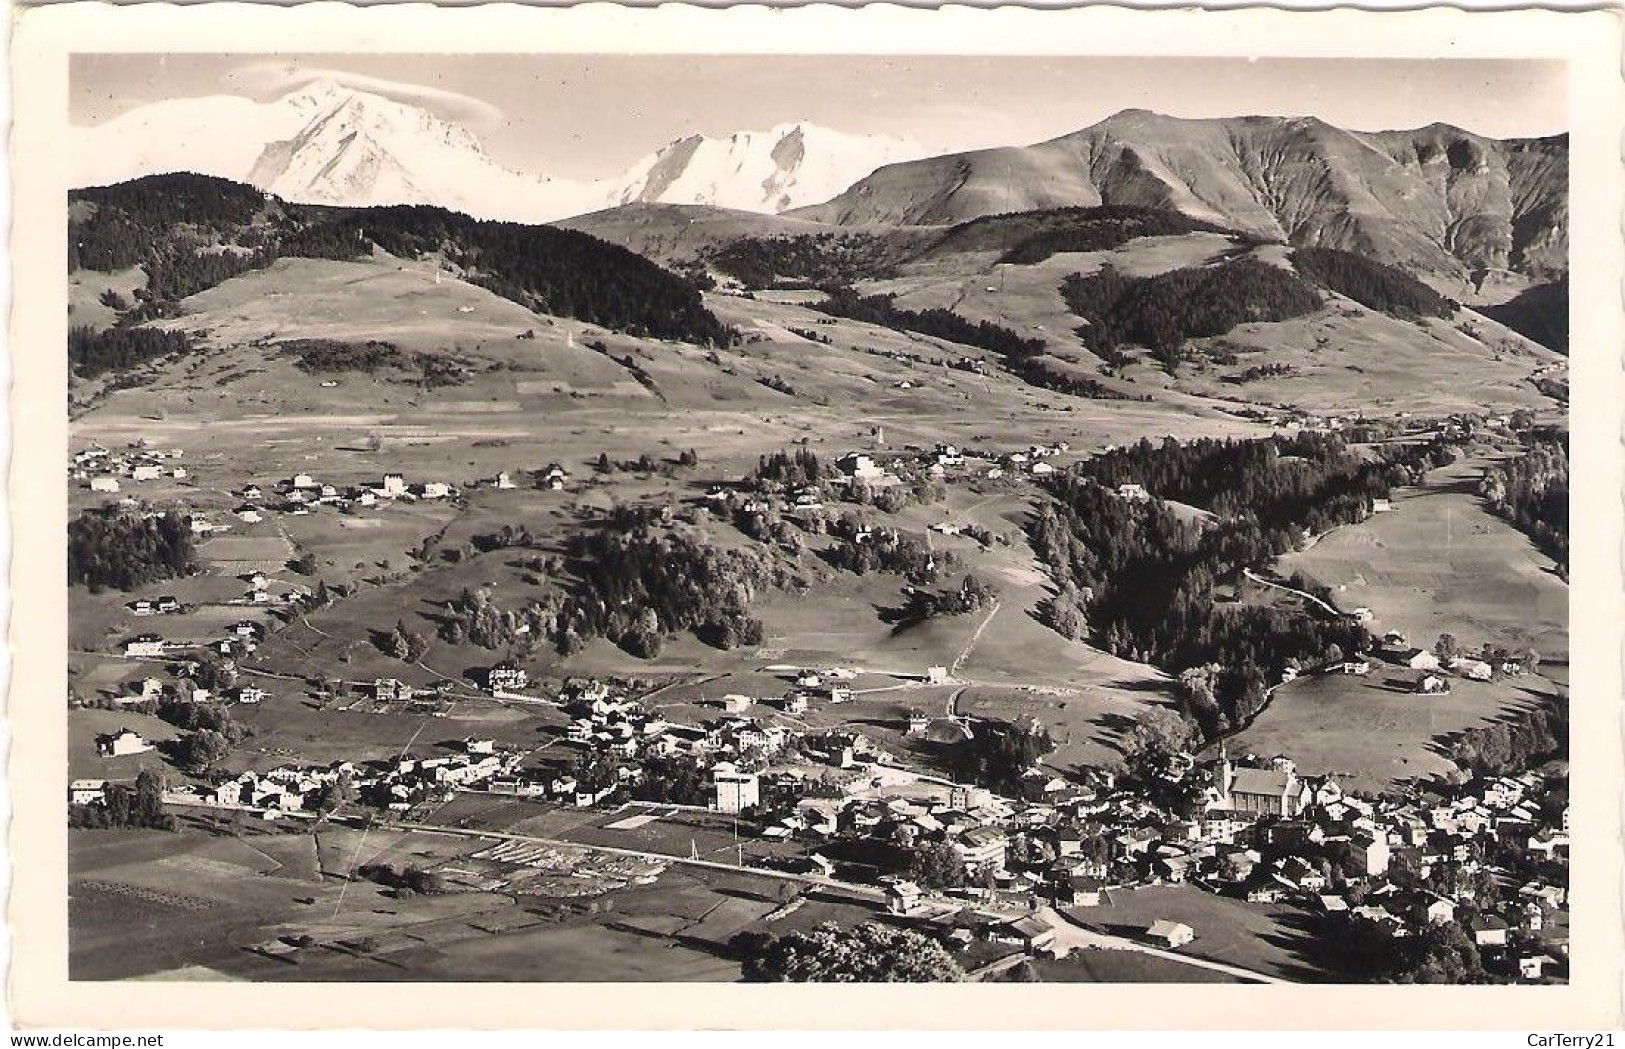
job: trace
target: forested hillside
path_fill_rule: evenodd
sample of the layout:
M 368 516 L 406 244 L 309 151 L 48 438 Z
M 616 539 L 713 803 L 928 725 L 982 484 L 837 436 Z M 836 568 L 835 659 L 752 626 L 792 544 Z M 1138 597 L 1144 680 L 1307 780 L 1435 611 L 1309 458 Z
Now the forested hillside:
M 1024 337 L 1011 329 L 985 321 L 972 321 L 950 310 L 938 308 L 915 311 L 895 307 L 893 295 L 862 296 L 848 287 L 831 290 L 828 300 L 813 307 L 824 313 L 890 328 L 915 332 L 989 350 L 1010 357 L 1019 358 L 1041 352 L 1045 345 L 1043 340 Z
M 1111 653 L 1153 663 L 1173 672 L 1217 664 L 1210 689 L 1196 691 L 1187 714 L 1211 736 L 1245 722 L 1263 702 L 1267 680 L 1284 666 L 1318 662 L 1334 651 L 1356 652 L 1366 645 L 1365 629 L 1347 619 L 1309 616 L 1298 610 L 1216 602 L 1213 587 L 1245 566 L 1263 564 L 1301 544 L 1303 534 L 1365 517 L 1374 498 L 1388 495 L 1391 469 L 1387 463 L 1366 461 L 1333 436 L 1306 435 L 1260 441 L 1142 442 L 1084 462 L 1048 483 L 1054 499 L 1032 520 L 1029 538 L 1061 589 L 1046 611 L 1051 626 L 1070 637 L 1094 640 Z M 1205 525 L 1173 511 L 1163 500 L 1175 500 L 1213 511 L 1219 521 Z M 1120 497 L 1118 484 L 1140 483 L 1151 499 Z
M 1302 276 L 1327 289 L 1347 297 L 1365 306 L 1404 319 L 1426 316 L 1450 318 L 1458 306 L 1400 269 L 1373 261 L 1355 253 L 1331 248 L 1300 248 L 1293 252 L 1293 264 Z
M 1134 343 L 1152 350 L 1172 372 L 1179 366 L 1182 344 L 1188 339 L 1221 335 L 1246 322 L 1281 321 L 1321 309 L 1321 296 L 1305 280 L 1277 267 L 1245 258 L 1202 268 L 1177 269 L 1148 278 L 1128 277 L 1109 265 L 1088 276 L 1077 274 L 1068 277 L 1060 290 L 1069 308 L 1087 322 L 1077 333 L 1091 350 L 1111 361 L 1121 345 Z
M 123 319 L 128 323 L 172 313 L 178 300 L 284 257 L 347 259 L 367 255 L 375 245 L 402 258 L 434 253 L 464 270 L 468 279 L 533 310 L 574 318 L 632 334 L 710 344 L 725 344 L 731 334 L 705 307 L 695 286 L 632 252 L 578 232 L 551 227 L 480 221 L 433 206 L 340 209 L 288 204 L 227 180 L 189 174 L 156 176 L 70 193 L 69 268 L 111 271 L 140 265 L 148 277 Z

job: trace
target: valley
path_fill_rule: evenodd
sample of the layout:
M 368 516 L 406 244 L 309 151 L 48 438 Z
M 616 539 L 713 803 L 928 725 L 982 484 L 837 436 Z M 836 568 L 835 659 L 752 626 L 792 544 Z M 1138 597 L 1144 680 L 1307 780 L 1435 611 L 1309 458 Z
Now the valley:
M 1548 891 L 1567 880 L 1567 582 L 1533 541 L 1566 488 L 1566 356 L 1495 319 L 1498 296 L 1561 276 L 1563 233 L 1551 181 L 1567 161 L 1554 141 L 1499 143 L 1443 128 L 1365 136 L 1299 120 L 1181 121 L 1129 112 L 1051 144 L 920 161 L 901 143 L 830 146 L 801 124 L 790 130 L 812 160 L 759 172 L 757 138 L 678 142 L 606 209 L 584 202 L 554 226 L 474 220 L 434 188 L 282 191 L 316 154 L 290 146 L 255 163 L 274 193 L 203 175 L 156 175 L 71 196 L 69 802 L 74 977 L 284 980 L 758 980 L 779 948 L 840 931 L 903 938 L 936 979 L 1355 981 L 1404 979 L 1462 936 L 1486 981 L 1528 981 L 1522 957 L 1560 958 L 1567 911 Z M 1492 509 L 1485 470 L 1560 445 Z M 720 152 L 750 178 L 697 188 L 679 161 Z M 1353 930 L 1388 945 L 1355 968 L 1322 949 Z M 1386 212 L 1349 235 L 1342 193 L 1356 181 Z M 1347 176 L 1307 200 L 1293 172 L 1323 161 Z M 1472 199 L 1482 240 L 1437 234 Z M 1518 924 L 1514 945 L 1472 939 L 1494 922 Z M 1460 907 L 1440 933 L 1426 902 L 1444 896 Z M 1198 926 L 1194 944 L 1161 940 L 1169 922 Z M 1308 214 L 1290 230 L 1264 200 Z M 860 169 L 815 166 L 821 148 Z

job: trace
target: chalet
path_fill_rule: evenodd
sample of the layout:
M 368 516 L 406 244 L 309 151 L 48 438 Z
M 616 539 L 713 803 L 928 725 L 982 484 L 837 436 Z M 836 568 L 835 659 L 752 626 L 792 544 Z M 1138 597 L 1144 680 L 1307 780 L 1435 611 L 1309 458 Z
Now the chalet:
M 431 481 L 423 484 L 420 488 L 418 494 L 425 499 L 442 499 L 450 497 L 452 490 L 448 483 L 437 481 Z
M 1461 676 L 1476 681 L 1489 681 L 1493 676 L 1493 669 L 1488 662 L 1459 656 L 1450 661 L 1449 668 Z
M 412 687 L 395 679 L 385 679 L 381 678 L 375 680 L 373 684 L 373 692 L 375 700 L 382 702 L 395 702 L 410 699 L 413 693 Z
M 1151 923 L 1145 934 L 1146 939 L 1172 950 L 1191 943 L 1195 936 L 1194 930 L 1188 925 L 1167 920 L 1158 920 Z
M 752 705 L 753 701 L 750 697 L 740 694 L 728 694 L 723 697 L 722 702 L 723 709 L 729 714 L 739 714 L 744 712 Z
M 1415 685 L 1415 693 L 1422 695 L 1443 695 L 1450 693 L 1450 687 L 1447 679 L 1437 674 L 1428 673 L 1422 676 Z
M 129 728 L 122 728 L 116 732 L 96 737 L 96 745 L 98 754 L 103 757 L 114 757 L 132 755 L 154 750 L 154 745 Z
M 1374 498 L 1372 501 L 1372 513 L 1384 513 L 1391 512 L 1393 508 L 1391 500 L 1386 498 Z
M 244 705 L 256 705 L 264 701 L 268 695 L 264 690 L 252 687 L 240 687 L 232 694 L 236 703 Z
M 1000 942 L 1014 943 L 1030 953 L 1035 953 L 1048 950 L 1055 941 L 1057 933 L 1055 928 L 1034 915 L 1025 915 L 997 926 L 992 930 L 990 938 Z
M 126 609 L 136 616 L 148 616 L 158 614 L 156 602 L 150 599 L 139 598 L 126 604 Z
M 1070 872 L 1062 868 L 1051 872 L 1050 889 L 1053 902 L 1058 906 L 1072 906 L 1091 907 L 1100 906 L 1103 901 L 1104 883 L 1097 877 Z
M 163 656 L 169 644 L 158 635 L 149 633 L 135 636 L 127 640 L 124 644 L 124 653 L 126 657 L 146 657 Z
M 1356 660 L 1347 660 L 1327 666 L 1328 672 L 1363 676 L 1370 673 L 1370 662 L 1361 658 Z
M 1127 500 L 1142 501 L 1150 498 L 1149 493 L 1140 483 L 1124 483 L 1117 486 L 1116 492 L 1119 497 Z
M 1520 978 L 1527 980 L 1539 980 L 1543 974 L 1543 969 L 1549 960 L 1543 955 L 1528 955 L 1519 958 L 1518 965 Z
M 104 476 L 96 476 L 89 481 L 90 491 L 102 493 L 116 493 L 120 491 L 120 484 L 116 478 Z
M 96 804 L 102 802 L 106 795 L 107 781 L 100 779 L 77 779 L 71 781 L 69 785 L 69 804 L 83 805 Z
M 1153 864 L 1153 871 L 1161 878 L 1171 883 L 1184 883 L 1194 870 L 1196 861 L 1193 855 L 1182 852 L 1171 852 L 1157 857 Z
M 1486 914 L 1477 916 L 1470 921 L 1469 926 L 1476 944 L 1481 947 L 1503 947 L 1507 946 L 1508 923 L 1497 915 Z
M 852 452 L 837 459 L 836 464 L 842 473 L 855 480 L 873 480 L 884 476 L 884 470 L 876 464 L 872 457 L 863 453 Z
M 1158 832 L 1148 827 L 1131 828 L 1113 837 L 1113 848 L 1118 856 L 1131 857 L 1147 853 L 1152 842 L 1158 839 Z
M 904 915 L 912 913 L 922 905 L 922 891 L 918 885 L 911 881 L 900 879 L 892 879 L 886 884 L 885 891 L 886 906 L 890 913 Z
M 162 697 L 164 690 L 164 684 L 159 678 L 147 677 L 129 684 L 130 694 L 127 698 L 131 701 L 137 702 L 155 700 Z
M 181 611 L 181 605 L 178 599 L 171 595 L 164 595 L 156 599 L 156 611 L 161 614 L 172 614 Z
M 1400 655 L 1402 660 L 1411 669 L 1427 671 L 1437 671 L 1442 669 L 1442 663 L 1434 653 L 1424 649 L 1417 649 Z
M 132 467 L 130 476 L 134 480 L 140 482 L 160 479 L 163 475 L 163 469 L 157 464 L 139 464 Z
M 486 674 L 487 689 L 493 693 L 523 689 L 529 684 L 528 673 L 522 668 L 511 662 L 503 661 L 489 668 Z
M 1454 921 L 1456 908 L 1453 902 L 1442 897 L 1420 900 L 1414 907 L 1417 922 L 1432 924 Z

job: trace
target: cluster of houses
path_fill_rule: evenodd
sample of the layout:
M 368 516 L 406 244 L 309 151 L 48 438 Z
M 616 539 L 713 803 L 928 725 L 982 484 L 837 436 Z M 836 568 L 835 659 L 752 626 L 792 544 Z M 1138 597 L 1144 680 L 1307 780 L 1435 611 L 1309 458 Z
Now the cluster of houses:
M 282 765 L 264 772 L 250 770 L 219 783 L 181 787 L 170 792 L 169 801 L 275 814 L 316 812 L 341 784 L 352 797 L 394 812 L 404 812 L 425 801 L 446 800 L 457 790 L 484 789 L 496 793 L 518 793 L 516 769 L 522 754 L 501 749 L 490 739 L 466 738 L 451 752 L 425 757 L 403 757 L 375 762 L 342 761 L 323 766 Z M 111 754 L 138 753 L 152 746 L 127 728 L 97 742 Z M 70 803 L 95 804 L 105 798 L 106 780 L 75 780 L 70 786 Z
M 222 636 L 200 639 L 181 639 L 167 638 L 155 632 L 147 631 L 126 638 L 121 645 L 123 655 L 130 659 L 160 659 L 187 651 L 202 651 L 233 658 L 256 651 L 265 629 L 262 623 L 244 619 L 228 626 Z M 254 589 L 239 603 L 246 605 L 265 605 L 273 600 L 266 591 Z M 134 612 L 138 615 L 169 614 L 167 610 L 163 612 Z M 280 599 L 285 603 L 294 599 L 298 595 L 290 595 Z M 142 602 L 132 602 L 132 607 Z
M 379 482 L 341 486 L 319 481 L 310 474 L 300 473 L 276 483 L 269 492 L 256 483 L 247 484 L 237 492 L 240 502 L 233 514 L 244 523 L 262 522 L 267 509 L 295 515 L 307 514 L 313 509 L 326 506 L 342 510 L 375 506 L 382 502 L 450 499 L 457 496 L 459 490 L 445 481 L 429 481 L 409 484 L 401 472 L 384 473 Z
M 187 469 L 177 464 L 185 452 L 179 448 L 161 450 L 149 448 L 144 441 L 135 441 L 119 452 L 100 445 L 93 445 L 73 454 L 69 468 L 69 479 L 84 484 L 91 492 L 117 494 L 121 489 L 121 481 L 142 482 L 156 481 L 168 478 L 179 480 L 187 478 Z
M 1388 631 L 1377 653 L 1390 663 L 1421 672 L 1414 685 L 1415 691 L 1421 694 L 1444 694 L 1450 691 L 1449 675 L 1472 681 L 1487 682 L 1498 676 L 1517 677 L 1529 672 L 1524 657 L 1504 653 L 1492 658 L 1477 656 L 1465 652 L 1449 654 L 1442 660 L 1438 652 L 1409 645 L 1404 634 L 1397 631 Z M 1369 672 L 1368 663 L 1365 670 L 1359 673 Z

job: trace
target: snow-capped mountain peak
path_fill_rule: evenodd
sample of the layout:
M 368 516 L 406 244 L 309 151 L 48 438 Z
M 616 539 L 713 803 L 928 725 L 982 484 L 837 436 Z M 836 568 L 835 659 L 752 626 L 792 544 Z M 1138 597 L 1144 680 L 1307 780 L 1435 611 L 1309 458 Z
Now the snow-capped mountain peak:
M 542 222 L 591 209 L 601 195 L 598 187 L 511 171 L 490 158 L 473 132 L 420 106 L 323 78 L 313 80 L 269 102 L 234 96 L 168 100 L 139 107 L 105 123 L 78 131 L 75 155 L 79 185 L 106 184 L 159 172 L 190 171 L 243 181 L 293 202 L 347 205 L 432 204 L 487 218 Z
M 643 158 L 618 177 L 591 182 L 576 182 L 509 170 L 487 155 L 478 137 L 465 126 L 411 102 L 319 77 L 265 103 L 231 95 L 166 100 L 138 107 L 100 125 L 77 129 L 75 150 L 78 186 L 103 185 L 160 172 L 189 171 L 245 182 L 292 202 L 344 205 L 434 204 L 484 218 L 542 222 L 633 202 L 700 204 L 771 213 L 829 200 L 881 166 L 922 157 L 920 146 L 902 138 L 847 133 L 806 122 L 783 123 L 763 131 L 743 131 L 717 137 L 695 134 L 679 138 Z
M 696 134 L 679 138 L 635 163 L 613 184 L 605 203 L 612 205 L 640 202 L 701 204 L 772 213 L 826 200 L 881 166 L 920 157 L 924 150 L 908 139 L 846 133 L 803 121 L 779 124 L 765 131 L 740 131 L 720 138 Z

